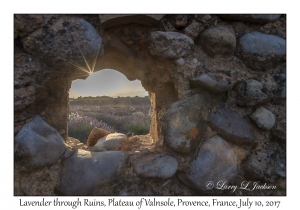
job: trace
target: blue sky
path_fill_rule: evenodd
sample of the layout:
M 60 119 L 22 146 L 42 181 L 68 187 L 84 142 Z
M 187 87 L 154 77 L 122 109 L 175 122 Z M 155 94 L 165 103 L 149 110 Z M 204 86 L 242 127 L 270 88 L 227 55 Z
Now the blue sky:
M 137 80 L 133 81 L 129 81 L 123 74 L 115 70 L 105 69 L 92 74 L 84 80 L 78 79 L 80 80 L 74 80 L 71 87 L 70 92 L 70 98 L 76 98 L 80 96 L 94 96 L 103 95 L 115 97 L 116 96 L 147 96 L 148 92 L 142 87 L 141 82 Z

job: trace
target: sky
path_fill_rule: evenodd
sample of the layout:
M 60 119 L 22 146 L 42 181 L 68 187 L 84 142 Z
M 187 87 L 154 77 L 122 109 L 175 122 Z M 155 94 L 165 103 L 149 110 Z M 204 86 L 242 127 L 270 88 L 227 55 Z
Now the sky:
M 148 95 L 148 93 L 142 86 L 140 80 L 130 81 L 128 80 L 125 75 L 115 70 L 109 69 L 105 69 L 97 72 L 93 73 L 87 78 L 85 80 L 79 79 L 73 81 L 70 91 L 70 98 L 76 98 L 80 96 L 101 96 L 103 95 L 115 97 L 118 96 L 139 96 L 143 97 Z

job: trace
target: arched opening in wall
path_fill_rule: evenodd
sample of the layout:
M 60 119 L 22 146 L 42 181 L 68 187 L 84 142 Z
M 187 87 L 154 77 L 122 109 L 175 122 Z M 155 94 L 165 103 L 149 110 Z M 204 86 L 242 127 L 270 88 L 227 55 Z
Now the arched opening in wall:
M 90 75 L 86 80 L 73 80 L 69 95 L 69 111 L 68 132 L 68 136 L 75 138 L 85 144 L 94 126 L 95 127 L 107 130 L 112 133 L 122 133 L 130 137 L 134 135 L 145 135 L 149 133 L 151 117 L 150 110 L 151 105 L 148 93 L 142 86 L 139 80 L 129 81 L 124 74 L 112 69 L 103 69 Z

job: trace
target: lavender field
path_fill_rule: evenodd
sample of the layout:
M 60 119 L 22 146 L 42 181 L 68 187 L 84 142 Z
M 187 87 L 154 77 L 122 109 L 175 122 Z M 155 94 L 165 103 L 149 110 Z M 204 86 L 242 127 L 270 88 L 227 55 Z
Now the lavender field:
M 128 97 L 121 98 L 99 97 L 83 97 L 85 98 L 70 99 L 70 107 L 68 127 L 68 136 L 76 138 L 85 143 L 91 130 L 95 127 L 101 128 L 113 132 L 118 132 L 127 134 L 127 136 L 148 134 L 150 125 L 151 118 L 149 110 L 151 106 L 150 103 L 149 98 L 143 97 L 136 97 L 132 98 Z

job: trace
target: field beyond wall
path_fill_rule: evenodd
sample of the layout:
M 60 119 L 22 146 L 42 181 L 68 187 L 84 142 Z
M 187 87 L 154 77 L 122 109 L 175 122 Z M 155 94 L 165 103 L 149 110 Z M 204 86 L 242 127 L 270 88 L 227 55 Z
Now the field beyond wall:
M 105 129 L 111 132 L 117 132 L 126 134 L 127 136 L 140 135 L 144 135 L 149 133 L 150 122 L 151 120 L 150 101 L 148 96 L 144 97 L 120 97 L 114 98 L 107 96 L 100 96 L 96 97 L 80 97 L 76 99 L 70 99 L 70 104 L 68 128 L 68 136 L 78 139 L 82 142 L 85 143 L 91 130 L 95 127 Z

